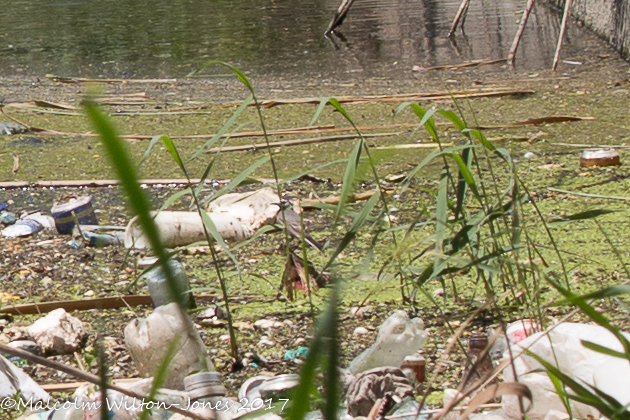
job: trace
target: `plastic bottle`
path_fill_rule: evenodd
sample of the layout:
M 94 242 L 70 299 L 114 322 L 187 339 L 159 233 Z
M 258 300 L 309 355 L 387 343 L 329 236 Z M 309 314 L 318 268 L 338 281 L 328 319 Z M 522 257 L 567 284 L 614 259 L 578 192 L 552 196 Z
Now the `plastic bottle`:
M 190 399 L 190 407 L 197 413 L 206 415 L 209 419 L 217 419 L 218 410 L 216 410 L 217 405 L 226 394 L 226 390 L 221 381 L 221 375 L 216 372 L 202 372 L 190 375 L 184 378 L 184 387 Z
M 374 345 L 367 349 L 353 360 L 348 369 L 351 373 L 356 374 L 373 368 L 385 366 L 400 366 L 406 356 L 416 353 L 426 342 L 427 333 L 423 330 L 424 326 L 423 322 L 419 318 L 409 319 L 407 315 L 404 311 L 396 311 L 379 327 L 379 331 Z
M 187 331 L 182 318 L 182 313 L 175 302 L 158 307 L 145 319 L 133 319 L 124 330 L 125 342 L 133 361 L 141 376 L 148 377 L 153 376 L 165 357 L 172 340 L 178 339 L 178 346 L 169 366 L 169 372 L 163 387 L 178 390 L 183 389 L 183 379 L 193 372 L 208 371 L 213 371 L 214 367 L 207 356 L 207 350 L 196 330 Z
M 154 304 L 156 307 L 164 305 L 175 301 L 168 285 L 166 275 L 161 265 L 157 265 L 145 274 L 145 276 L 150 294 Z M 180 262 L 174 259 L 169 259 L 168 265 L 176 282 L 176 286 L 180 295 L 183 296 L 183 301 L 184 307 L 191 308 L 195 307 L 194 299 L 190 290 L 189 281 L 183 266 Z M 145 267 L 153 264 L 158 260 L 153 258 L 139 261 L 139 267 Z
M 490 371 L 492 371 L 493 367 L 489 352 L 486 352 L 485 356 L 480 361 L 479 359 L 488 345 L 488 337 L 484 335 L 474 335 L 469 338 L 469 347 L 467 364 L 463 376 L 463 382 L 462 389 L 465 391 L 479 380 L 485 378 Z

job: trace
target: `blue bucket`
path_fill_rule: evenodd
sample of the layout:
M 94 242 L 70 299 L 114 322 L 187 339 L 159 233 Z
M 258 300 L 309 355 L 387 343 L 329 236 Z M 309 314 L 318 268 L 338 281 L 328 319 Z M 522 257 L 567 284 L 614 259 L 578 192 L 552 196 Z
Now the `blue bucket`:
M 57 231 L 61 234 L 71 234 L 72 230 L 75 225 L 75 218 L 82 225 L 99 225 L 91 203 L 92 197 L 90 196 L 84 196 L 72 201 L 61 204 L 55 204 L 51 210 L 52 217 L 54 218 Z

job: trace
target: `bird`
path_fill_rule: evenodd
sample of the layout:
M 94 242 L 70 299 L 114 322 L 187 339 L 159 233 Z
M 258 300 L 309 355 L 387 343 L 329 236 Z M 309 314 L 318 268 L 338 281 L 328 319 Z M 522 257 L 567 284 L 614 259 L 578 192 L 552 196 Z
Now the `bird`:
M 300 240 L 302 239 L 301 232 L 300 216 L 293 208 L 291 203 L 286 200 L 282 200 L 280 204 L 276 204 L 280 209 L 276 216 L 276 223 L 284 227 L 284 222 L 286 219 L 287 229 L 290 235 Z M 306 230 L 304 232 L 304 240 L 308 245 L 322 252 L 323 246 L 310 236 Z

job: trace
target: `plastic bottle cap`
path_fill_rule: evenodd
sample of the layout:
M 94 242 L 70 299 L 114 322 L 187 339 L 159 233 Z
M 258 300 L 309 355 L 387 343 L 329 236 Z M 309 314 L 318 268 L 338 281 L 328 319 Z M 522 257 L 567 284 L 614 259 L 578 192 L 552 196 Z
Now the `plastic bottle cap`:
M 189 393 L 191 399 L 194 400 L 202 398 L 221 396 L 226 396 L 226 390 L 221 381 L 222 377 L 218 372 L 201 372 L 186 376 L 183 381 L 185 390 Z

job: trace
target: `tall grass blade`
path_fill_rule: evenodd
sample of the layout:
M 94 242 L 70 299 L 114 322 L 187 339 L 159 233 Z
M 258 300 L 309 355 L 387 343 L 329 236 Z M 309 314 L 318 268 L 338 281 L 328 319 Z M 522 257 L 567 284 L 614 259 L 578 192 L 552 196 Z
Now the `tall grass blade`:
M 338 372 L 332 373 L 331 370 L 337 370 L 338 362 L 338 339 L 337 334 L 339 290 L 341 284 L 337 283 L 332 288 L 329 301 L 325 310 L 318 320 L 316 332 L 304 364 L 300 372 L 300 380 L 298 385 L 292 392 L 290 398 L 290 406 L 287 415 L 287 420 L 302 420 L 310 410 L 310 396 L 316 393 L 316 371 L 318 367 L 324 367 L 328 376 L 325 380 L 325 405 L 323 409 L 324 419 L 329 420 L 334 420 L 339 401 L 339 393 L 336 389 L 338 378 Z
M 593 209 L 590 210 L 565 216 L 549 221 L 549 224 L 560 223 L 562 222 L 586 220 L 598 217 L 604 215 L 613 213 L 618 212 L 618 210 L 606 209 Z
M 163 135 L 156 135 L 150 140 L 149 144 L 138 165 L 140 167 L 149 156 L 151 151 L 156 144 L 161 140 L 162 136 Z
M 581 344 L 585 347 L 593 351 L 614 357 L 628 360 L 628 355 L 625 353 L 619 352 L 609 348 L 590 341 L 585 340 L 581 340 Z
M 270 160 L 269 156 L 265 156 L 254 163 L 244 170 L 239 173 L 231 182 L 219 191 L 211 199 L 214 200 L 228 193 L 238 186 L 244 181 L 257 169 L 264 164 Z
M 455 153 L 450 153 L 450 155 L 457 164 L 459 169 L 457 197 L 457 213 L 459 213 L 463 207 L 463 203 L 465 199 L 466 185 L 468 186 L 475 196 L 479 203 L 483 205 L 483 203 L 473 176 L 469 169 L 470 167 L 472 157 L 471 154 L 471 149 L 470 147 L 463 150 L 461 156 Z
M 380 198 L 380 193 L 376 192 L 363 206 L 361 210 L 354 219 L 344 236 L 330 258 L 328 262 L 322 270 L 323 273 L 334 261 L 337 257 L 352 241 L 356 236 L 360 230 L 365 224 L 368 221 L 370 213 Z
M 309 124 L 309 126 L 313 126 L 318 119 L 328 103 L 330 99 L 330 97 L 326 97 L 322 98 L 313 116 Z
M 339 202 L 335 211 L 334 218 L 334 226 L 338 223 L 341 216 L 345 208 L 348 198 L 352 191 L 355 178 L 356 171 L 358 167 L 363 147 L 363 139 L 358 139 L 348 159 L 342 182 L 342 188 L 339 197 Z
M 165 210 L 166 209 L 183 197 L 188 195 L 192 193 L 192 192 L 191 188 L 187 188 L 185 189 L 177 192 L 169 196 L 160 207 L 159 211 Z
M 150 401 L 154 400 L 160 387 L 163 385 L 167 378 L 169 367 L 173 359 L 177 352 L 181 338 L 181 335 L 177 335 L 168 345 L 167 350 L 162 360 L 159 365 L 157 370 L 154 374 L 150 389 L 146 399 Z M 140 420 L 149 420 L 151 415 L 151 409 L 144 408 L 141 415 Z
M 442 264 L 443 244 L 446 233 L 448 213 L 447 212 L 448 208 L 447 203 L 448 178 L 446 168 L 441 173 L 439 186 L 438 186 L 436 214 L 435 218 L 436 222 L 435 233 L 435 249 L 436 257 L 434 263 L 434 271 L 438 272 L 437 268 Z
M 162 135 L 161 139 L 165 147 L 175 161 L 182 172 L 186 174 L 186 169 L 182 160 L 171 138 L 165 135 Z
M 468 137 L 470 136 L 463 131 L 467 129 L 466 125 L 454 111 L 447 109 L 443 109 L 438 111 L 440 115 L 441 115 L 447 119 L 461 132 Z
M 427 111 L 422 107 L 416 103 L 412 102 L 405 102 L 400 105 L 395 111 L 396 116 L 408 107 L 417 115 L 420 120 L 419 125 L 424 126 L 428 133 L 430 134 L 434 141 L 438 141 L 438 137 L 437 130 L 434 119 L 432 118 L 436 111 L 435 109 L 431 109 Z
M 443 150 L 436 149 L 430 153 L 415 167 L 409 172 L 401 183 L 402 186 L 401 189 L 404 190 L 407 188 L 413 178 L 423 169 L 435 159 L 439 157 L 444 155 L 444 153 L 453 153 L 471 147 L 468 145 L 464 145 L 460 146 L 456 146 L 443 151 Z
M 585 300 L 578 297 L 571 292 L 563 288 L 558 284 L 547 278 L 547 281 L 563 295 L 569 302 L 578 307 L 593 321 L 599 325 L 605 328 L 615 336 L 623 346 L 626 356 L 630 361 L 630 342 L 619 328 L 610 323 L 606 317 L 598 312 Z
M 224 136 L 229 129 L 243 112 L 251 103 L 253 99 L 253 95 L 251 93 L 241 104 L 228 120 L 214 136 L 210 139 L 198 150 L 193 154 L 189 161 L 191 161 L 197 158 L 203 154 L 213 146 L 218 140 Z
M 457 155 L 452 155 L 458 165 L 459 169 L 456 198 L 456 206 L 454 214 L 456 221 L 461 215 L 466 197 L 467 187 L 471 185 L 475 186 L 475 196 L 479 198 L 479 194 L 476 190 L 475 182 L 469 170 L 472 160 L 472 152 L 470 148 L 462 150 L 461 156 Z
M 100 136 L 106 151 L 112 164 L 117 177 L 120 181 L 128 199 L 132 212 L 137 215 L 139 224 L 143 231 L 166 276 L 166 283 L 171 296 L 178 304 L 181 319 L 187 333 L 193 340 L 196 333 L 189 318 L 184 312 L 184 296 L 179 294 L 174 274 L 168 263 L 169 256 L 162 244 L 154 221 L 150 213 L 150 206 L 138 182 L 138 176 L 122 141 L 108 120 L 99 110 L 97 105 L 90 97 L 83 103 L 86 114 Z
M 630 285 L 616 285 L 601 289 L 597 291 L 582 295 L 577 296 L 573 297 L 576 299 L 583 300 L 602 299 L 630 294 Z M 569 299 L 564 299 L 555 303 L 554 302 L 554 306 L 563 305 L 573 301 Z
M 586 384 L 582 385 L 571 377 L 563 372 L 555 366 L 532 352 L 527 351 L 527 354 L 538 361 L 546 370 L 574 392 L 574 394 L 566 394 L 568 398 L 596 408 L 603 415 L 612 420 L 630 420 L 630 413 L 625 406 L 616 401 L 615 399 L 599 390 Z

